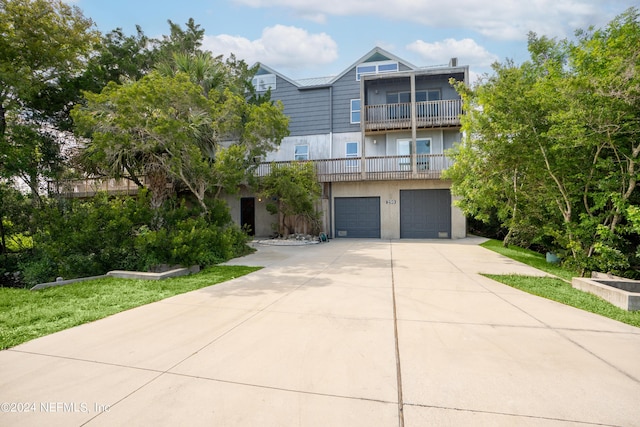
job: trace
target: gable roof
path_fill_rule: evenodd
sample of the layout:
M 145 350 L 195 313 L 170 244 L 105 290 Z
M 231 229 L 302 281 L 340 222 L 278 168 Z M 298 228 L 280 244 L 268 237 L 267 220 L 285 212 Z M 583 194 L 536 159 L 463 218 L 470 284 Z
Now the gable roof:
M 358 65 L 368 62 L 391 61 L 397 61 L 412 70 L 416 70 L 421 69 L 414 65 L 379 47 L 375 47 L 336 76 L 309 78 L 294 80 L 261 63 L 256 64 L 261 69 L 269 73 L 276 75 L 293 85 L 299 88 L 311 88 L 327 86 L 331 85 L 349 72 Z
M 341 73 L 333 79 L 332 83 L 341 78 L 355 67 L 360 64 L 365 62 L 384 61 L 382 60 L 396 61 L 404 65 L 413 70 L 418 69 L 414 65 L 379 47 L 375 47 L 370 51 L 348 67 Z

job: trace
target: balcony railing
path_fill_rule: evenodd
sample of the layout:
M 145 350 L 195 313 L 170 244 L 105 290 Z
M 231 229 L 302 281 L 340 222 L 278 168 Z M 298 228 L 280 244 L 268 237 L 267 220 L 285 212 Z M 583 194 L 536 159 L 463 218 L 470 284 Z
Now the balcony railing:
M 450 167 L 453 161 L 443 154 L 418 154 L 420 155 L 382 156 L 359 158 L 349 158 L 327 159 L 308 161 L 314 164 L 319 182 L 373 181 L 427 179 L 440 179 L 442 171 Z M 87 178 L 83 179 L 70 179 L 58 181 L 48 181 L 48 188 L 49 194 L 60 194 L 66 197 L 86 198 L 94 196 L 99 192 L 106 192 L 112 195 L 135 195 L 139 189 L 136 184 L 129 180 L 123 179 L 118 180 L 105 178 Z M 290 165 L 301 165 L 308 162 L 300 161 L 262 163 L 258 165 L 254 172 L 257 177 L 263 177 L 269 174 L 272 168 Z M 147 187 L 146 176 L 139 179 Z
M 135 183 L 127 179 L 91 178 L 85 178 L 83 179 L 68 179 L 57 181 L 47 181 L 47 187 L 49 194 L 62 194 L 68 197 L 74 197 L 83 198 L 95 196 L 98 192 L 106 192 L 113 195 L 134 195 L 138 192 L 139 188 Z M 146 186 L 147 184 L 146 177 L 142 176 L 139 180 Z
M 371 105 L 364 106 L 364 125 L 365 131 L 379 131 L 390 130 L 411 129 L 412 125 L 411 103 L 395 103 L 391 104 Z M 432 101 L 416 102 L 416 127 L 421 128 L 440 127 L 459 126 L 462 112 L 462 100 L 441 100 L 439 101 Z
M 443 154 L 421 154 L 420 155 L 384 156 L 366 157 L 363 162 L 362 158 L 348 158 L 315 160 L 311 161 L 315 167 L 319 182 L 332 182 L 416 179 L 439 179 L 442 171 L 451 166 L 452 161 Z M 274 162 L 260 164 L 255 172 L 256 176 L 261 177 L 268 175 L 273 167 L 295 164 L 299 164 L 303 162 Z

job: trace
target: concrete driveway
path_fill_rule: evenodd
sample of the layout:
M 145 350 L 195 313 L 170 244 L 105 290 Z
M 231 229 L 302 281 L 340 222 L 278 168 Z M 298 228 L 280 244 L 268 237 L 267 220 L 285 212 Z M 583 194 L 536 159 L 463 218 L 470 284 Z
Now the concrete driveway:
M 479 239 L 472 238 L 456 241 L 336 240 L 316 246 L 259 246 L 257 253 L 231 263 L 266 266 L 262 270 L 226 283 L 177 296 L 23 344 L 0 353 L 0 426 L 149 426 L 154 425 L 177 426 L 543 426 L 640 425 L 640 329 L 517 291 L 483 277 L 477 273 L 543 274 L 477 246 Z

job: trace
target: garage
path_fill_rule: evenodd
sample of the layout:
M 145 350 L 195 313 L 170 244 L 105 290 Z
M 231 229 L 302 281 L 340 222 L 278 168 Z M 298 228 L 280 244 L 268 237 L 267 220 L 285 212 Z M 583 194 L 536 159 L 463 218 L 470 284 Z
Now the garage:
M 446 189 L 437 189 L 433 190 L 400 190 L 400 238 L 451 238 L 451 197 L 450 190 Z
M 337 197 L 334 199 L 335 219 L 335 237 L 358 238 L 380 238 L 380 197 Z

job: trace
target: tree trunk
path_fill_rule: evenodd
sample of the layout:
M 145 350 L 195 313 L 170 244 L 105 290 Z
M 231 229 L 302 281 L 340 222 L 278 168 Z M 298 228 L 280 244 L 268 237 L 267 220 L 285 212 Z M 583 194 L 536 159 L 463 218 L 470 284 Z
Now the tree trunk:
M 0 254 L 5 254 L 7 251 L 6 247 L 5 230 L 2 219 L 2 215 L 0 215 Z
M 0 138 L 3 137 L 6 131 L 6 110 L 2 102 L 0 102 Z

